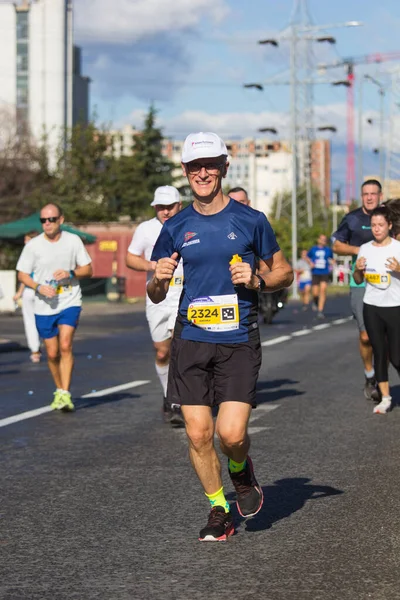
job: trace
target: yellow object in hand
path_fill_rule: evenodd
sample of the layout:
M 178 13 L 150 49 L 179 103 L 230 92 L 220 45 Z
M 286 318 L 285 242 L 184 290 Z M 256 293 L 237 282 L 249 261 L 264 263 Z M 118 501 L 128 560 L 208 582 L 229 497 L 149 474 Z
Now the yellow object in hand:
M 232 265 L 236 263 L 242 262 L 242 258 L 237 254 L 236 254 L 234 255 L 233 255 L 231 260 L 229 264 Z

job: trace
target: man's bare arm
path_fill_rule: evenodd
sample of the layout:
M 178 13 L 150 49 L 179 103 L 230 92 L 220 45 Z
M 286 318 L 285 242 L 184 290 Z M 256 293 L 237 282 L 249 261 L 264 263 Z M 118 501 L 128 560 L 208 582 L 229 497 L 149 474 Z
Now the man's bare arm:
M 178 264 L 177 260 L 179 256 L 175 251 L 170 258 L 166 257 L 159 260 L 156 263 L 154 275 L 147 285 L 147 293 L 151 301 L 156 304 L 161 302 L 165 299 L 168 292 L 170 282 Z
M 127 252 L 126 260 L 126 264 L 128 268 L 138 271 L 154 272 L 156 264 L 156 261 L 149 261 L 141 256 L 137 255 Z
M 294 277 L 293 269 L 292 268 L 285 258 L 281 250 L 278 250 L 271 258 L 265 261 L 260 260 L 260 265 L 259 274 L 264 281 L 266 286 L 264 292 L 272 292 L 283 288 L 288 287 L 292 284 Z M 265 269 L 265 264 L 268 270 Z
M 354 255 L 358 255 L 359 249 L 359 247 L 349 245 L 349 244 L 336 240 L 333 245 L 332 248 L 333 252 L 339 255 L 344 256 Z
M 39 285 L 39 283 L 34 281 L 30 275 L 21 271 L 18 271 L 18 281 L 25 286 L 33 289 L 36 290 Z
M 78 266 L 74 269 L 75 277 L 78 279 L 88 278 L 92 277 L 93 273 L 93 269 L 91 263 L 88 264 L 83 266 Z

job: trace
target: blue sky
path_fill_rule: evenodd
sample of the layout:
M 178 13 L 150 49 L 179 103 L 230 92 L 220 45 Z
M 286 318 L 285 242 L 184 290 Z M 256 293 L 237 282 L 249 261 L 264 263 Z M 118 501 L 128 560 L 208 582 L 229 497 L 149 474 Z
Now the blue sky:
M 158 118 L 165 135 L 182 138 L 192 130 L 214 130 L 223 137 L 256 136 L 258 127 L 273 126 L 279 129 L 279 137 L 288 137 L 290 91 L 288 86 L 266 86 L 263 92 L 243 89 L 245 82 L 263 82 L 275 74 L 288 72 L 289 63 L 288 45 L 283 42 L 278 49 L 258 45 L 257 40 L 281 34 L 291 21 L 295 0 L 186 0 L 116 0 L 114 13 L 110 8 L 110 0 L 81 0 L 75 3 L 75 19 L 76 41 L 83 46 L 84 72 L 93 79 L 91 103 L 100 121 L 120 126 L 127 123 L 139 127 L 151 101 L 159 111 Z M 315 64 L 337 60 L 341 57 L 358 57 L 376 52 L 400 51 L 400 12 L 397 0 L 386 0 L 382 3 L 370 0 L 308 0 L 308 10 L 313 25 L 320 25 L 355 20 L 363 22 L 363 27 L 330 29 L 323 32 L 335 36 L 336 45 L 315 44 L 314 55 Z M 334 149 L 333 162 L 335 183 L 342 184 L 345 161 L 346 123 L 346 88 L 324 84 L 315 87 L 315 125 L 334 124 L 338 130 L 332 139 Z M 370 172 L 377 172 L 379 158 L 371 151 L 379 143 L 379 128 L 377 123 L 379 101 L 378 88 L 368 82 L 364 86 L 364 117 L 374 119 L 373 124 L 364 127 L 365 153 L 365 168 Z M 389 80 L 388 70 L 397 63 L 387 62 L 380 65 L 360 65 L 355 68 L 358 82 L 366 72 L 388 85 Z M 346 74 L 343 68 L 328 72 L 330 77 L 342 79 Z

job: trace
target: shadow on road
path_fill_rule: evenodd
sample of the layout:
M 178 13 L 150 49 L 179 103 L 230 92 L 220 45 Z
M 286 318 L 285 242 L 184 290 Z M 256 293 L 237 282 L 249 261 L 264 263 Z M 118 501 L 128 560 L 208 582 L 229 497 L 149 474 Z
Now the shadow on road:
M 311 479 L 306 477 L 278 479 L 272 486 L 263 486 L 264 502 L 262 509 L 255 517 L 246 521 L 245 526 L 246 531 L 253 532 L 270 529 L 273 524 L 292 515 L 294 513 L 302 509 L 307 501 L 338 495 L 344 492 L 330 486 L 316 485 L 311 484 Z M 227 495 L 227 499 L 233 500 L 235 496 L 234 493 Z
M 275 379 L 277 380 L 259 381 L 257 385 L 257 391 L 256 403 L 259 405 L 271 402 L 276 402 L 283 399 L 302 395 L 306 392 L 295 389 L 286 388 L 280 389 L 275 389 L 287 385 L 294 385 L 298 383 L 298 381 L 287 379 Z
M 128 393 L 111 393 L 108 395 L 97 397 L 80 399 L 76 399 L 75 407 L 76 411 L 84 409 L 92 408 L 97 406 L 105 404 L 118 402 L 124 400 L 140 398 L 140 395 L 136 394 Z

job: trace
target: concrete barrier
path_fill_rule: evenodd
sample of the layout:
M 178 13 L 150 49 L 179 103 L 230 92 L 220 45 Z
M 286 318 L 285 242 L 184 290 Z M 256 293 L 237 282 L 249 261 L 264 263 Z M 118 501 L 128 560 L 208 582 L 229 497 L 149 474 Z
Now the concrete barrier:
M 0 312 L 15 312 L 15 304 L 13 298 L 16 292 L 16 273 L 13 269 L 12 271 L 0 271 Z

